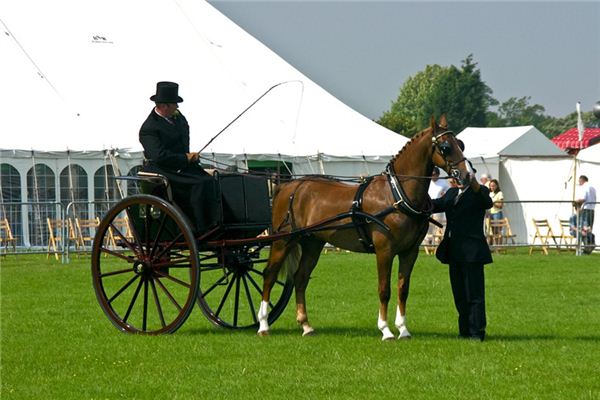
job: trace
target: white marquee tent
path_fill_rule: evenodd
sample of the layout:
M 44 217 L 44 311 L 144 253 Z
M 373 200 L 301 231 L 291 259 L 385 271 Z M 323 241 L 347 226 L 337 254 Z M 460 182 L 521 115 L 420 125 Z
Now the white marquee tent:
M 204 151 L 235 157 L 243 156 L 298 157 L 317 156 L 375 161 L 391 156 L 402 147 L 406 139 L 380 126 L 346 106 L 303 75 L 204 1 L 182 0 L 163 2 L 156 0 L 117 1 L 109 0 L 100 2 L 69 0 L 46 1 L 25 0 L 16 2 L 5 2 L 0 6 L 2 70 L 0 80 L 3 90 L 0 106 L 14 118 L 2 118 L 0 129 L 3 133 L 2 149 L 36 150 L 45 151 L 123 149 L 131 151 L 141 150 L 137 136 L 138 128 L 152 107 L 148 97 L 154 93 L 155 81 L 170 80 L 180 83 L 180 93 L 185 100 L 181 107 L 192 127 L 191 147 L 198 150 L 261 95 L 268 92 Z
M 4 110 L 0 124 L 0 165 L 2 169 L 1 202 L 47 202 L 72 200 L 76 191 L 84 201 L 106 200 L 115 195 L 107 177 L 114 173 L 126 174 L 141 164 L 142 156 L 138 136 L 139 127 L 154 105 L 149 100 L 158 81 L 168 80 L 180 83 L 181 108 L 191 125 L 191 151 L 198 151 L 221 130 L 226 129 L 202 154 L 210 160 L 245 166 L 252 160 L 285 161 L 293 166 L 294 173 L 323 173 L 341 175 L 373 174 L 383 170 L 386 163 L 408 140 L 382 127 L 343 104 L 244 31 L 203 0 L 133 0 L 129 1 L 107 0 L 96 2 L 88 0 L 20 0 L 0 2 L 0 109 Z M 18 209 L 13 219 L 22 221 L 22 235 L 27 237 L 27 230 L 44 230 L 27 224 L 32 212 Z
M 471 161 L 478 172 L 478 176 L 484 173 L 498 180 L 506 201 L 519 203 L 507 203 L 504 208 L 504 214 L 509 217 L 513 232 L 521 242 L 531 242 L 535 231 L 532 222 L 532 218 L 540 219 L 547 218 L 554 227 L 555 233 L 559 232 L 558 219 L 568 219 L 571 214 L 571 201 L 573 197 L 573 172 L 574 160 L 555 145 L 534 126 L 518 126 L 516 127 L 490 128 L 467 128 L 456 136 L 465 143 L 465 156 Z
M 597 201 L 600 201 L 599 194 L 600 196 L 600 144 L 596 144 L 580 151 L 577 156 L 577 163 L 576 176 L 585 175 L 587 176 L 591 185 L 595 187 L 597 194 Z M 600 224 L 597 216 L 593 232 L 596 237 L 596 244 L 600 244 Z M 596 210 L 596 216 L 600 215 L 600 205 L 597 204 L 595 208 Z

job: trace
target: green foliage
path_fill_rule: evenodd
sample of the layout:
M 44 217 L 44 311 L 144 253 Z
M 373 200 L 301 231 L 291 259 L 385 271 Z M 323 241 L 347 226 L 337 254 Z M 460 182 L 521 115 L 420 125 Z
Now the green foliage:
M 347 253 L 323 255 L 313 274 L 307 293 L 309 315 L 318 335 L 303 339 L 295 321 L 293 301 L 273 327 L 272 337 L 258 338 L 254 331 L 228 331 L 211 326 L 197 308 L 177 334 L 154 337 L 118 333 L 99 308 L 92 289 L 88 257 L 83 256 L 64 266 L 41 255 L 0 258 L 2 284 L 1 301 L 2 399 L 109 399 L 126 398 L 149 399 L 279 399 L 293 396 L 298 399 L 351 399 L 401 397 L 413 399 L 461 399 L 469 397 L 492 399 L 595 399 L 600 397 L 597 356 L 600 294 L 597 283 L 600 279 L 599 256 L 576 257 L 571 254 L 533 255 L 516 252 L 494 256 L 496 262 L 486 267 L 486 283 L 489 339 L 482 343 L 458 340 L 454 308 L 446 268 L 430 256 L 420 255 L 412 276 L 407 318 L 413 340 L 382 343 L 376 325 L 378 304 L 375 256 Z M 395 301 L 391 302 L 389 322 L 393 324 Z
M 563 133 L 568 130 L 577 126 L 577 113 L 574 112 L 562 118 L 557 118 L 549 116 L 546 117 L 543 122 L 536 126 L 542 132 L 551 138 Z M 598 122 L 592 111 L 581 113 L 584 126 L 588 127 L 597 126 Z
M 531 96 L 518 98 L 513 97 L 502 103 L 498 108 L 498 112 L 488 112 L 488 127 L 501 127 L 516 126 L 533 125 L 548 137 L 552 138 L 572 128 L 577 126 L 577 113 L 575 112 L 561 118 L 552 117 L 544 114 L 545 110 L 543 106 L 538 104 L 530 105 Z M 591 111 L 587 112 L 582 112 L 582 119 L 585 126 L 592 126 L 596 123 L 596 119 Z
M 492 89 L 488 87 L 482 79 L 481 73 L 473 59 L 473 55 L 469 55 L 461 64 L 460 68 L 453 66 L 445 67 L 435 64 L 426 66 L 424 70 L 408 78 L 401 88 L 398 97 L 389 110 L 384 112 L 377 122 L 395 132 L 410 137 L 429 126 L 431 115 L 437 118 L 445 113 L 451 128 L 458 133 L 468 126 L 481 127 L 500 127 L 533 125 L 550 138 L 558 135 L 577 125 L 577 116 L 575 112 L 559 118 L 546 115 L 544 106 L 537 104 L 530 104 L 531 96 L 525 96 L 520 98 L 512 97 L 500 104 L 492 95 Z M 591 111 L 581 113 L 585 127 L 598 126 L 599 122 Z M 498 106 L 497 111 L 492 111 L 491 106 Z
M 492 91 L 482 80 L 480 72 L 471 54 L 462 63 L 460 69 L 454 66 L 444 67 L 437 65 L 428 65 L 424 70 L 409 78 L 404 84 L 397 99 L 392 105 L 390 110 L 383 113 L 378 122 L 382 125 L 396 132 L 409 137 L 428 127 L 432 115 L 438 118 L 443 114 L 447 116 L 451 129 L 458 132 L 468 126 L 485 126 L 487 108 L 497 102 L 491 97 Z

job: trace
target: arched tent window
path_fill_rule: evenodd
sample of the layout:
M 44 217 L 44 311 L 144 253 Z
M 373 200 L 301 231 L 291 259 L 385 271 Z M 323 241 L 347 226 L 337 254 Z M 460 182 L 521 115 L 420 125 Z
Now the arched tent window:
M 20 175 L 16 168 L 9 164 L 5 163 L 0 163 L 0 202 L 2 206 L 0 208 L 0 219 L 7 218 L 13 235 L 17 240 L 17 245 L 22 245 L 22 233 L 21 206 L 16 204 L 21 202 L 21 188 Z
M 139 182 L 135 180 L 128 180 L 127 183 L 127 194 L 128 196 L 140 193 L 139 184 Z M 131 176 L 133 177 L 137 176 L 137 173 L 142 169 L 142 165 L 138 165 L 131 168 L 127 174 L 127 176 Z
M 36 164 L 27 172 L 27 201 L 31 203 L 28 208 L 29 224 L 29 234 L 30 244 L 34 246 L 42 246 L 46 245 L 48 237 L 47 222 L 47 218 L 55 219 L 60 217 L 54 203 L 56 201 L 55 178 L 54 172 L 45 164 Z
M 117 183 L 113 176 L 115 176 L 113 168 L 111 165 L 105 165 L 97 170 L 94 175 L 94 197 L 96 216 L 103 217 L 110 207 L 120 199 Z
M 84 169 L 84 168 L 76 164 L 70 164 L 62 170 L 60 174 L 60 201 L 66 211 L 68 203 L 74 202 L 70 210 L 71 215 L 84 219 L 87 219 L 88 211 L 88 191 L 87 174 Z

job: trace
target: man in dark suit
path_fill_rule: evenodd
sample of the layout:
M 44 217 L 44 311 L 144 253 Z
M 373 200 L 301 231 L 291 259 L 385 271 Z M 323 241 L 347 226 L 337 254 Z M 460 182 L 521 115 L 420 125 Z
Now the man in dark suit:
M 149 98 L 155 102 L 155 106 L 141 127 L 139 134 L 139 139 L 144 149 L 144 164 L 143 171 L 157 173 L 166 176 L 169 180 L 175 202 L 188 217 L 192 219 L 197 231 L 205 231 L 213 222 L 215 194 L 213 178 L 199 165 L 199 153 L 190 152 L 189 145 L 189 125 L 183 114 L 178 110 L 178 106 L 183 100 L 178 94 L 178 84 L 173 82 L 158 82 L 156 88 L 156 94 Z
M 434 213 L 445 212 L 447 221 L 444 237 L 437 250 L 436 255 L 441 262 L 449 265 L 449 274 L 455 305 L 458 312 L 459 337 L 484 341 L 486 324 L 485 299 L 484 265 L 492 262 L 491 254 L 483 230 L 483 223 L 486 210 L 492 207 L 492 201 L 489 195 L 489 189 L 478 183 L 473 174 L 469 186 L 460 185 L 449 189 L 444 196 L 438 199 L 433 199 Z

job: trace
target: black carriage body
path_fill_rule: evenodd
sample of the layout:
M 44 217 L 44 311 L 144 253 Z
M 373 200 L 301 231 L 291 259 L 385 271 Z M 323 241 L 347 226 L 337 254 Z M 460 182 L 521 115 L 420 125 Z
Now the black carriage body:
M 223 173 L 215 172 L 212 178 L 214 179 L 213 192 L 203 194 L 204 202 L 197 204 L 190 204 L 181 208 L 190 227 L 195 227 L 193 214 L 196 208 L 203 210 L 205 214 L 211 216 L 211 225 L 208 231 L 214 232 L 204 240 L 240 239 L 253 238 L 269 228 L 271 223 L 271 211 L 267 179 L 261 176 L 233 173 Z M 151 194 L 169 201 L 170 191 L 161 180 L 145 181 L 142 187 L 142 193 Z M 133 223 L 137 230 L 145 229 L 146 210 L 144 205 L 140 205 L 138 210 L 133 213 Z M 184 189 L 192 187 L 194 181 L 178 182 L 173 179 L 168 183 L 173 186 L 180 185 L 173 193 L 183 193 L 189 196 L 189 190 Z M 158 240 L 171 240 L 175 227 L 161 230 L 162 235 Z M 156 236 L 156 231 L 150 233 Z M 195 232 L 200 235 L 205 232 Z M 149 214 L 153 216 L 152 209 Z M 183 191 L 181 185 L 185 185 Z M 176 198 L 174 202 L 178 206 Z M 156 218 L 160 218 L 157 213 Z
M 268 229 L 271 223 L 271 211 L 267 179 L 261 176 L 242 174 L 229 174 L 215 173 L 217 205 L 215 212 L 218 222 L 217 222 L 226 238 L 233 238 L 237 239 L 253 237 Z

